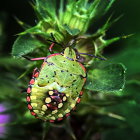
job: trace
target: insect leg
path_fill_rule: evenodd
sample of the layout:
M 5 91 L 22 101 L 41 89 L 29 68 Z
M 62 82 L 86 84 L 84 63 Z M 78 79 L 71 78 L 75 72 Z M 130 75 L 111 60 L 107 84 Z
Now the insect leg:
M 46 59 L 46 57 L 40 57 L 38 58 L 32 58 L 30 59 L 31 61 L 42 60 Z
M 28 56 L 21 56 L 30 61 L 43 60 L 47 58 L 45 57 L 33 58 L 29 58 Z
M 49 48 L 49 51 L 52 52 L 52 48 L 54 47 L 55 43 L 52 43 Z

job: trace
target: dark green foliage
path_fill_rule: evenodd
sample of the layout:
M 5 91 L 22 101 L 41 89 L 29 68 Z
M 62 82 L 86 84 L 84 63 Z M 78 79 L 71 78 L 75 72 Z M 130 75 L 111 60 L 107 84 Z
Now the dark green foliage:
M 23 35 L 19 37 L 18 38 L 13 45 L 12 55 L 18 58 L 27 54 L 30 52 L 33 52 L 36 48 L 43 47 L 43 43 L 42 43 L 33 36 L 32 36 L 28 34 L 24 35 Z
M 44 0 L 36 0 L 36 8 L 39 14 L 41 15 L 42 19 L 47 19 L 47 20 L 51 19 L 55 21 L 56 17 L 56 1 L 54 0 L 46 0 L 48 1 Z
M 36 21 L 36 25 L 30 26 L 19 20 L 16 21 L 26 30 L 22 32 L 18 30 L 12 33 L 10 39 L 13 41 L 9 43 L 9 35 L 10 29 L 17 29 L 14 21 L 14 27 L 9 26 L 6 20 L 8 16 L 4 13 L 0 14 L 0 98 L 1 104 L 6 105 L 7 111 L 0 113 L 1 114 L 10 114 L 11 118 L 10 123 L 6 124 L 8 128 L 5 139 L 7 140 L 32 139 L 36 140 L 41 139 L 45 140 L 49 139 L 54 140 L 60 139 L 75 140 L 125 140 L 140 140 L 140 104 L 140 64 L 139 66 L 140 50 L 139 48 L 140 44 L 139 38 L 140 34 L 139 7 L 140 2 L 137 0 L 133 2 L 129 0 L 120 1 L 110 0 L 96 0 L 92 1 L 82 0 L 67 0 L 68 4 L 66 5 L 66 0 L 55 1 L 57 0 L 36 0 L 32 5 L 37 16 Z M 42 61 L 30 62 L 21 57 L 24 55 L 31 57 L 43 57 L 49 55 L 48 47 L 51 43 L 47 40 L 52 40 L 51 33 L 59 44 L 70 44 L 73 38 L 78 41 L 73 45 L 82 53 L 87 53 L 96 55 L 100 57 L 106 56 L 107 60 L 105 61 L 85 56 L 85 64 L 87 71 L 87 81 L 83 89 L 84 93 L 80 103 L 77 107 L 76 112 L 72 113 L 71 117 L 57 124 L 52 124 L 40 121 L 31 116 L 27 108 L 26 101 L 26 95 L 25 90 L 31 77 L 33 69 L 41 66 Z M 54 51 L 57 53 L 62 51 L 61 45 L 56 45 Z M 17 7 L 15 15 L 17 16 L 19 5 L 17 5 L 18 0 L 16 0 L 16 3 L 12 2 Z M 25 8 L 23 9 L 23 15 L 29 15 Z M 12 55 L 14 58 L 10 56 L 11 45 L 13 42 Z M 18 34 L 17 38 L 14 43 L 13 35 Z M 114 2 L 114 5 L 108 15 L 107 12 L 111 7 Z M 34 17 L 27 16 L 27 20 L 30 17 L 34 22 Z M 114 43 L 119 40 L 126 38 L 128 39 Z M 120 18 L 116 18 L 123 14 L 127 14 Z M 23 20 L 22 16 L 18 16 L 18 18 Z M 114 11 L 116 11 L 114 15 L 110 16 Z M 133 36 L 129 36 L 129 34 L 134 34 Z M 9 44 L 10 49 L 7 50 Z M 4 125 L 0 124 L 3 128 Z
M 98 69 L 94 69 L 89 71 L 88 74 L 87 80 L 85 88 L 86 89 L 93 91 L 110 92 L 120 91 L 124 88 L 125 78 L 125 67 L 121 64 L 113 64 L 102 68 L 101 66 L 100 70 L 98 67 Z

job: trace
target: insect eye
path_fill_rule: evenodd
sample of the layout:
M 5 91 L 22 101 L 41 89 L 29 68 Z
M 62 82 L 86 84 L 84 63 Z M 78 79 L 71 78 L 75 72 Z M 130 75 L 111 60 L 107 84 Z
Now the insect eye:
M 81 58 L 79 57 L 81 56 L 77 55 L 77 59 Z

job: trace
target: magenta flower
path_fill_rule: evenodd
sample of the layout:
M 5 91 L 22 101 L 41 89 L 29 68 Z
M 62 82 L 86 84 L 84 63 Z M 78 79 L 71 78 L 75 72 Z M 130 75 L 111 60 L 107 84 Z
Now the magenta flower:
M 3 113 L 7 110 L 6 105 L 1 103 L 0 106 L 0 138 L 4 138 L 6 133 L 7 133 L 7 126 L 5 126 L 6 124 L 10 122 L 10 115 L 5 113 Z

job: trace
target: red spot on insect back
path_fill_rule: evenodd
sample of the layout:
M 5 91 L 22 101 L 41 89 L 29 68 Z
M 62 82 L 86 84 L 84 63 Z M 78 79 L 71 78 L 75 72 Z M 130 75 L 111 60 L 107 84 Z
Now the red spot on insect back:
M 82 96 L 83 95 L 83 91 L 81 91 L 79 95 Z
M 68 113 L 65 115 L 66 117 L 70 116 L 70 113 Z
M 36 114 L 35 112 L 31 112 L 31 113 L 34 117 Z
M 77 103 L 80 103 L 81 99 L 79 98 L 78 97 Z
M 36 78 L 39 76 L 39 72 L 37 72 L 32 76 Z
M 51 123 L 55 122 L 53 121 L 55 120 L 50 120 Z
M 27 90 L 27 93 L 31 93 L 31 89 L 30 86 Z
M 57 107 L 52 105 L 53 104 L 47 104 L 47 107 L 51 109 L 52 110 L 57 110 L 58 108 Z
M 29 102 L 31 101 L 30 97 L 28 96 L 27 95 L 26 101 Z
M 62 102 L 61 98 L 58 96 L 50 96 L 52 99 L 58 102 Z
M 63 118 L 59 118 L 56 120 L 60 121 L 64 119 Z
M 33 79 L 31 79 L 30 84 L 34 84 L 35 82 L 35 80 Z
M 33 109 L 31 105 L 29 103 L 28 105 L 28 109 L 31 110 Z

